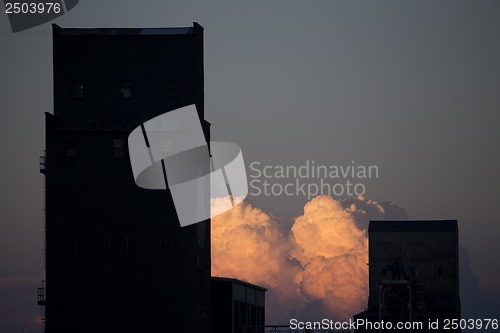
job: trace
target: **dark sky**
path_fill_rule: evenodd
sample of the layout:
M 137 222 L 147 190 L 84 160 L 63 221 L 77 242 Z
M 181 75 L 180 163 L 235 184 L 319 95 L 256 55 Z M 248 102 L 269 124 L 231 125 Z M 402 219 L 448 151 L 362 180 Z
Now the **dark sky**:
M 203 1 L 106 1 L 82 0 L 73 10 L 54 21 L 63 27 L 160 27 L 191 26 L 195 20 L 205 27 L 205 115 L 212 125 L 212 140 L 235 142 L 241 146 L 247 166 L 256 161 L 264 165 L 302 165 L 308 160 L 323 165 L 377 165 L 380 177 L 365 182 L 367 198 L 379 201 L 393 201 L 405 209 L 411 219 L 458 219 L 461 245 L 467 250 L 470 263 L 468 281 L 474 281 L 496 304 L 500 304 L 500 267 L 496 257 L 500 252 L 498 211 L 500 176 L 500 2 L 496 1 Z M 1 156 L 0 289 L 10 291 L 0 298 L 0 331 L 9 332 L 31 327 L 25 318 L 26 310 L 32 318 L 38 311 L 30 298 L 33 281 L 43 273 L 43 262 L 39 265 L 43 243 L 43 178 L 38 169 L 38 158 L 44 150 L 44 112 L 52 110 L 52 64 L 51 29 L 48 23 L 24 32 L 12 34 L 4 11 L 0 14 L 0 141 Z M 300 214 L 307 198 L 303 196 L 266 196 L 248 197 L 254 205 L 273 215 L 291 217 Z M 14 318 L 12 323 L 2 323 L 4 318 Z

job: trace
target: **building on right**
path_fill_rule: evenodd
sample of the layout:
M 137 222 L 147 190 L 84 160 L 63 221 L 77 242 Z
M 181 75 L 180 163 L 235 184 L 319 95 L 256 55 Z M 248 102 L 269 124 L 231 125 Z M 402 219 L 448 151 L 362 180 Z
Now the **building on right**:
M 395 325 L 399 323 L 414 323 L 402 328 L 393 327 L 393 331 L 436 331 L 436 326 L 429 327 L 430 323 L 438 323 L 437 330 L 443 330 L 446 319 L 460 319 L 461 310 L 459 292 L 459 270 L 458 225 L 456 220 L 430 220 L 428 221 L 371 221 L 369 225 L 369 293 L 368 306 L 365 311 L 354 316 L 355 320 L 362 319 L 369 323 L 391 322 Z M 368 325 L 360 331 L 380 331 L 380 327 Z M 417 326 L 420 321 L 422 327 Z M 386 327 L 386 331 L 392 331 Z

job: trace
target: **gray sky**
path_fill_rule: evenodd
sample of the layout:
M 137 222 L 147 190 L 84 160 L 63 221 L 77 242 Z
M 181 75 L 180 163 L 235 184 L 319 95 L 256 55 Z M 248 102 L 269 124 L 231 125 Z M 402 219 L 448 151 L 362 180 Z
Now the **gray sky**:
M 241 146 L 247 166 L 255 160 L 265 165 L 303 165 L 307 159 L 323 165 L 349 165 L 353 160 L 358 164 L 379 166 L 379 177 L 366 182 L 366 198 L 379 201 L 393 201 L 406 210 L 410 219 L 459 219 L 461 245 L 469 252 L 472 272 L 483 290 L 500 304 L 500 269 L 495 256 L 500 253 L 498 208 L 500 177 L 500 1 L 354 1 L 151 1 L 143 2 L 124 0 L 103 1 L 81 0 L 74 9 L 54 22 L 64 27 L 154 27 L 191 26 L 195 20 L 205 27 L 205 75 L 206 117 L 212 124 L 212 139 L 234 142 Z M 0 16 L 0 144 L 1 156 L 0 289 L 18 290 L 11 298 L 23 314 L 32 288 L 29 277 L 36 276 L 43 242 L 43 177 L 38 170 L 38 157 L 44 150 L 44 112 L 52 110 L 52 64 L 51 29 L 48 23 L 24 32 L 12 34 L 4 12 Z M 307 197 L 269 197 L 249 197 L 255 206 L 275 215 L 289 217 L 301 214 Z M 0 311 L 11 311 L 0 296 Z M 7 327 L 19 331 L 19 323 Z

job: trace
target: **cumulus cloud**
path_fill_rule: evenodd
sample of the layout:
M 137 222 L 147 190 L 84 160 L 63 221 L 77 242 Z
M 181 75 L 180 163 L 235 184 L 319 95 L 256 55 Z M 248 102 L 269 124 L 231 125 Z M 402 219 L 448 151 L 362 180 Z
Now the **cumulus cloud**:
M 319 257 L 332 258 L 342 255 L 354 252 L 366 252 L 366 232 L 358 229 L 354 220 L 350 213 L 344 210 L 339 202 L 328 196 L 319 196 L 308 202 L 304 208 L 304 214 L 296 218 L 292 228 L 292 233 L 291 237 L 293 246 L 291 253 L 304 266 L 310 263 L 312 259 Z
M 287 254 L 291 249 L 291 245 L 286 237 L 289 221 L 280 220 L 251 205 L 247 202 L 243 202 L 232 209 L 212 219 L 212 275 L 235 278 L 263 286 L 269 289 L 267 294 L 268 304 L 288 304 L 290 306 L 273 309 L 273 314 L 276 319 L 282 316 L 286 316 L 288 311 L 301 309 L 303 302 L 303 298 L 300 293 L 299 287 L 294 278 L 303 270 L 298 263 L 290 258 Z
M 362 310 L 367 300 L 367 245 L 366 232 L 358 228 L 351 214 L 342 208 L 339 202 L 328 196 L 320 196 L 310 201 L 304 208 L 304 214 L 296 219 L 290 237 L 293 245 L 290 255 L 298 260 L 303 268 L 300 284 L 302 293 L 307 301 L 318 300 L 323 304 L 318 315 L 327 316 L 327 318 L 346 319 L 356 312 Z
M 406 211 L 393 202 L 379 202 L 367 199 L 363 196 L 359 196 L 357 197 L 352 197 L 342 200 L 342 206 L 347 212 L 353 216 L 359 228 L 364 229 L 368 229 L 369 220 L 407 220 L 408 218 Z
M 237 278 L 268 288 L 266 321 L 273 323 L 287 323 L 292 317 L 307 320 L 317 320 L 323 318 L 343 320 L 362 310 L 366 306 L 368 282 L 367 257 L 367 231 L 359 226 L 371 219 L 388 219 L 386 206 L 360 197 L 348 201 L 340 202 L 328 196 L 318 196 L 305 205 L 303 215 L 291 220 L 284 220 L 270 215 L 246 202 L 212 219 L 212 275 Z
M 216 275 L 243 278 L 250 283 L 265 284 L 270 287 L 276 287 L 280 281 L 280 276 L 284 263 L 284 258 L 282 254 L 288 251 L 289 245 L 281 236 L 276 220 L 261 210 L 243 202 L 227 212 L 212 219 L 212 274 Z

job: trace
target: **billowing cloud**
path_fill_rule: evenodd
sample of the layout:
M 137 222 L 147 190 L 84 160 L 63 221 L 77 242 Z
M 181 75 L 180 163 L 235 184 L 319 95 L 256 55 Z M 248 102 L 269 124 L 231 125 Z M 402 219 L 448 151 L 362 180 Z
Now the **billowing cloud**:
M 246 202 L 223 214 L 212 219 L 212 275 L 237 278 L 268 288 L 266 321 L 272 323 L 286 323 L 292 318 L 304 320 L 316 320 L 324 318 L 343 320 L 362 310 L 366 306 L 368 282 L 367 257 L 367 236 L 365 231 L 357 220 L 388 219 L 385 206 L 361 197 L 355 198 L 348 202 L 340 202 L 328 196 L 318 196 L 305 205 L 303 215 L 289 221 L 274 217 Z
M 307 203 L 304 209 L 304 214 L 296 219 L 290 236 L 293 247 L 289 254 L 300 262 L 303 268 L 301 283 L 301 292 L 307 300 L 320 300 L 325 306 L 321 314 L 327 318 L 348 319 L 354 313 L 363 309 L 367 300 L 367 243 L 366 232 L 358 228 L 353 217 L 348 211 L 344 210 L 339 202 L 328 196 L 319 196 Z
M 351 214 L 343 209 L 339 202 L 328 196 L 320 196 L 311 200 L 304 208 L 304 214 L 296 218 L 292 228 L 292 234 L 291 236 L 293 247 L 291 251 L 291 255 L 300 261 L 304 267 L 317 257 L 332 258 L 355 252 L 366 252 L 366 232 L 358 229 Z
M 240 278 L 252 283 L 275 287 L 280 283 L 285 259 L 283 255 L 290 249 L 290 245 L 281 235 L 277 220 L 261 210 L 243 202 L 227 212 L 212 219 L 212 275 Z
M 359 228 L 364 229 L 362 230 L 368 229 L 369 220 L 409 220 L 405 210 L 400 207 L 395 203 L 391 202 L 379 202 L 367 199 L 363 196 L 359 196 L 357 197 L 351 197 L 342 201 L 342 207 L 353 216 Z
M 272 304 L 273 310 L 271 320 L 278 320 L 278 318 L 284 318 L 293 310 L 300 310 L 303 305 L 303 298 L 300 292 L 299 285 L 295 280 L 297 275 L 302 272 L 302 267 L 286 254 L 291 250 L 291 245 L 286 235 L 289 228 L 290 222 L 277 219 L 246 202 L 243 202 L 232 209 L 212 219 L 212 275 L 235 278 L 259 285 L 269 289 L 267 296 L 268 304 Z M 285 304 L 289 306 L 276 306 Z

